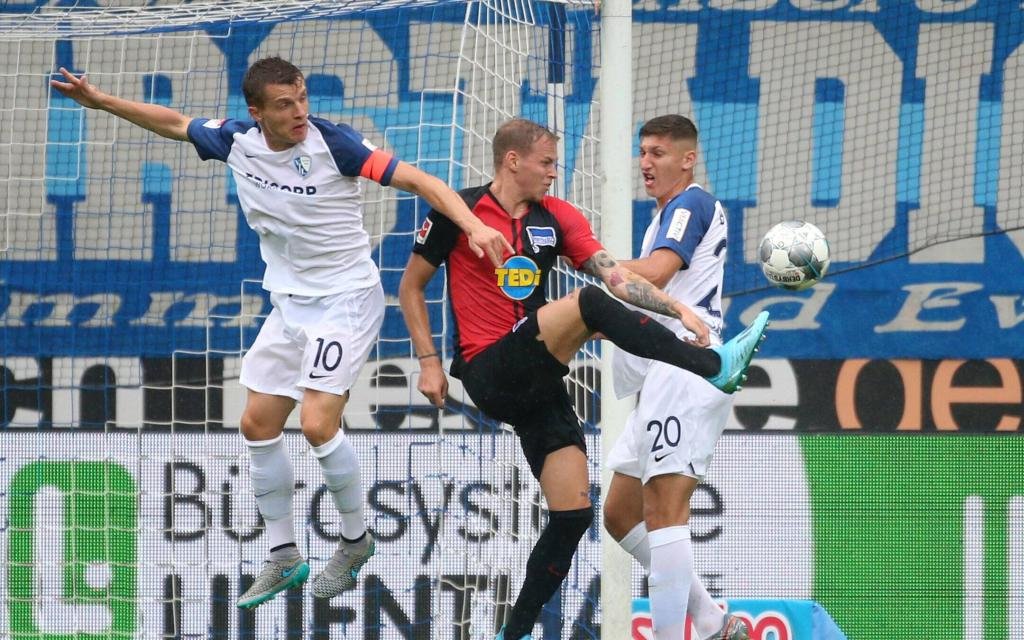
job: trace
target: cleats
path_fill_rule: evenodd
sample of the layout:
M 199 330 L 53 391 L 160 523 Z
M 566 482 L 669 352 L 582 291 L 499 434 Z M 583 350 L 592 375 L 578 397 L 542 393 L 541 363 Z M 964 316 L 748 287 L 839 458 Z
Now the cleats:
M 355 584 L 357 575 L 360 569 L 375 554 L 375 542 L 368 531 L 358 543 L 347 543 L 343 540 L 322 572 L 313 580 L 313 596 L 320 598 L 330 598 L 350 588 Z
M 749 630 L 744 622 L 738 618 L 727 614 L 724 619 L 723 627 L 715 634 L 705 640 L 750 640 Z
M 271 599 L 278 593 L 287 589 L 301 585 L 307 580 L 310 572 L 309 565 L 299 556 L 285 560 L 267 560 L 252 585 L 238 600 L 237 607 L 245 609 L 252 609 Z
M 721 346 L 710 347 L 720 355 L 722 365 L 718 374 L 707 378 L 709 382 L 722 391 L 730 394 L 741 389 L 743 384 L 746 380 L 746 372 L 753 357 L 765 337 L 765 331 L 769 322 L 769 315 L 767 311 L 762 311 L 748 327 Z

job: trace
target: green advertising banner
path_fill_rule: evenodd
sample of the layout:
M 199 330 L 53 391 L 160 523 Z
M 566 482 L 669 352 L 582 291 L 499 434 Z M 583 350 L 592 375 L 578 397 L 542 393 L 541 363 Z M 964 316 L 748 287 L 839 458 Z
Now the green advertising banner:
M 138 495 L 135 480 L 121 465 L 111 462 L 85 461 L 40 461 L 27 464 L 18 470 L 8 484 L 10 529 L 7 547 L 9 630 L 14 640 L 91 640 L 95 638 L 135 638 L 138 605 L 136 596 Z
M 0 549 L 0 638 L 19 640 L 154 640 L 170 637 L 262 638 L 276 637 L 384 640 L 486 637 L 510 592 L 518 591 L 529 550 L 543 520 L 539 493 L 512 435 L 352 434 L 352 443 L 364 464 L 367 524 L 378 540 L 378 551 L 354 590 L 330 602 L 314 599 L 308 589 L 274 601 L 256 612 L 237 613 L 234 599 L 250 583 L 268 547 L 248 486 L 247 457 L 237 434 L 6 433 L 0 476 L 0 523 L 8 523 Z M 1016 436 L 946 435 L 802 435 L 761 433 L 723 436 L 709 474 L 693 496 L 690 525 L 697 570 L 713 595 L 725 599 L 819 601 L 851 640 L 1011 640 L 1024 629 L 1024 439 Z M 337 523 L 317 465 L 300 434 L 289 430 L 285 440 L 296 471 L 295 515 L 301 550 L 318 571 L 337 545 Z M 584 538 L 562 596 L 557 623 L 534 636 L 552 640 L 600 624 L 594 598 L 599 591 L 601 533 L 597 526 Z M 644 595 L 641 571 L 634 568 L 635 595 Z M 592 436 L 587 445 L 596 453 L 600 445 Z
M 1024 439 L 962 436 L 801 437 L 813 514 L 814 556 L 814 594 L 851 638 L 876 639 L 914 636 L 934 640 L 1003 640 L 1020 637 L 1024 611 L 1024 548 Z

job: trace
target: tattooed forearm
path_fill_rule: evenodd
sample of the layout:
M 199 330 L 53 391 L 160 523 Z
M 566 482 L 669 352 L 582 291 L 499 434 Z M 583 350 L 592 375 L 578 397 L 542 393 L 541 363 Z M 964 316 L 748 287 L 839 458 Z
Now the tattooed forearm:
M 619 263 L 605 250 L 600 250 L 583 263 L 581 270 L 596 277 L 603 278 L 603 272 L 617 267 Z
M 675 317 L 679 316 L 672 305 L 672 300 L 647 281 L 631 280 L 626 286 L 624 300 L 634 305 L 660 314 Z
M 672 317 L 680 317 L 675 307 L 675 301 L 648 281 L 623 266 L 605 250 L 601 250 L 584 262 L 580 269 L 584 272 L 602 279 L 611 291 L 622 300 L 641 308 Z

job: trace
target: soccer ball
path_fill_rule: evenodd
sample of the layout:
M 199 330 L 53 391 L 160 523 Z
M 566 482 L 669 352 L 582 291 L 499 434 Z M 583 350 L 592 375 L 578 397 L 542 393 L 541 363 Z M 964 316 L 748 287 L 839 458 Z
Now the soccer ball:
M 811 286 L 821 279 L 827 271 L 830 263 L 829 245 L 823 233 L 815 225 L 802 221 L 785 221 L 774 226 L 767 233 L 759 245 L 759 255 L 764 275 L 773 285 L 790 290 L 802 290 Z

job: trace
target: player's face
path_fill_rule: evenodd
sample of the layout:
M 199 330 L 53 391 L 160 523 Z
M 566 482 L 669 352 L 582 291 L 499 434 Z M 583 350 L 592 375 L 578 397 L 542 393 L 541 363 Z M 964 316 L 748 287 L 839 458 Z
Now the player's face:
M 661 208 L 672 198 L 680 193 L 692 182 L 694 165 L 696 160 L 696 150 L 692 141 L 684 140 L 676 140 L 668 136 L 643 136 L 640 145 L 639 167 L 645 190 L 648 195 L 655 198 Z
M 275 151 L 282 151 L 304 141 L 308 131 L 308 96 L 304 80 L 294 84 L 267 84 L 263 90 L 263 101 L 261 106 L 249 106 L 250 114 L 260 125 L 269 148 Z
M 555 141 L 547 137 L 543 137 L 532 144 L 529 152 L 523 155 L 517 155 L 513 161 L 515 169 L 516 182 L 523 195 L 530 201 L 537 202 L 541 201 L 548 191 L 552 183 L 557 177 L 557 147 Z

